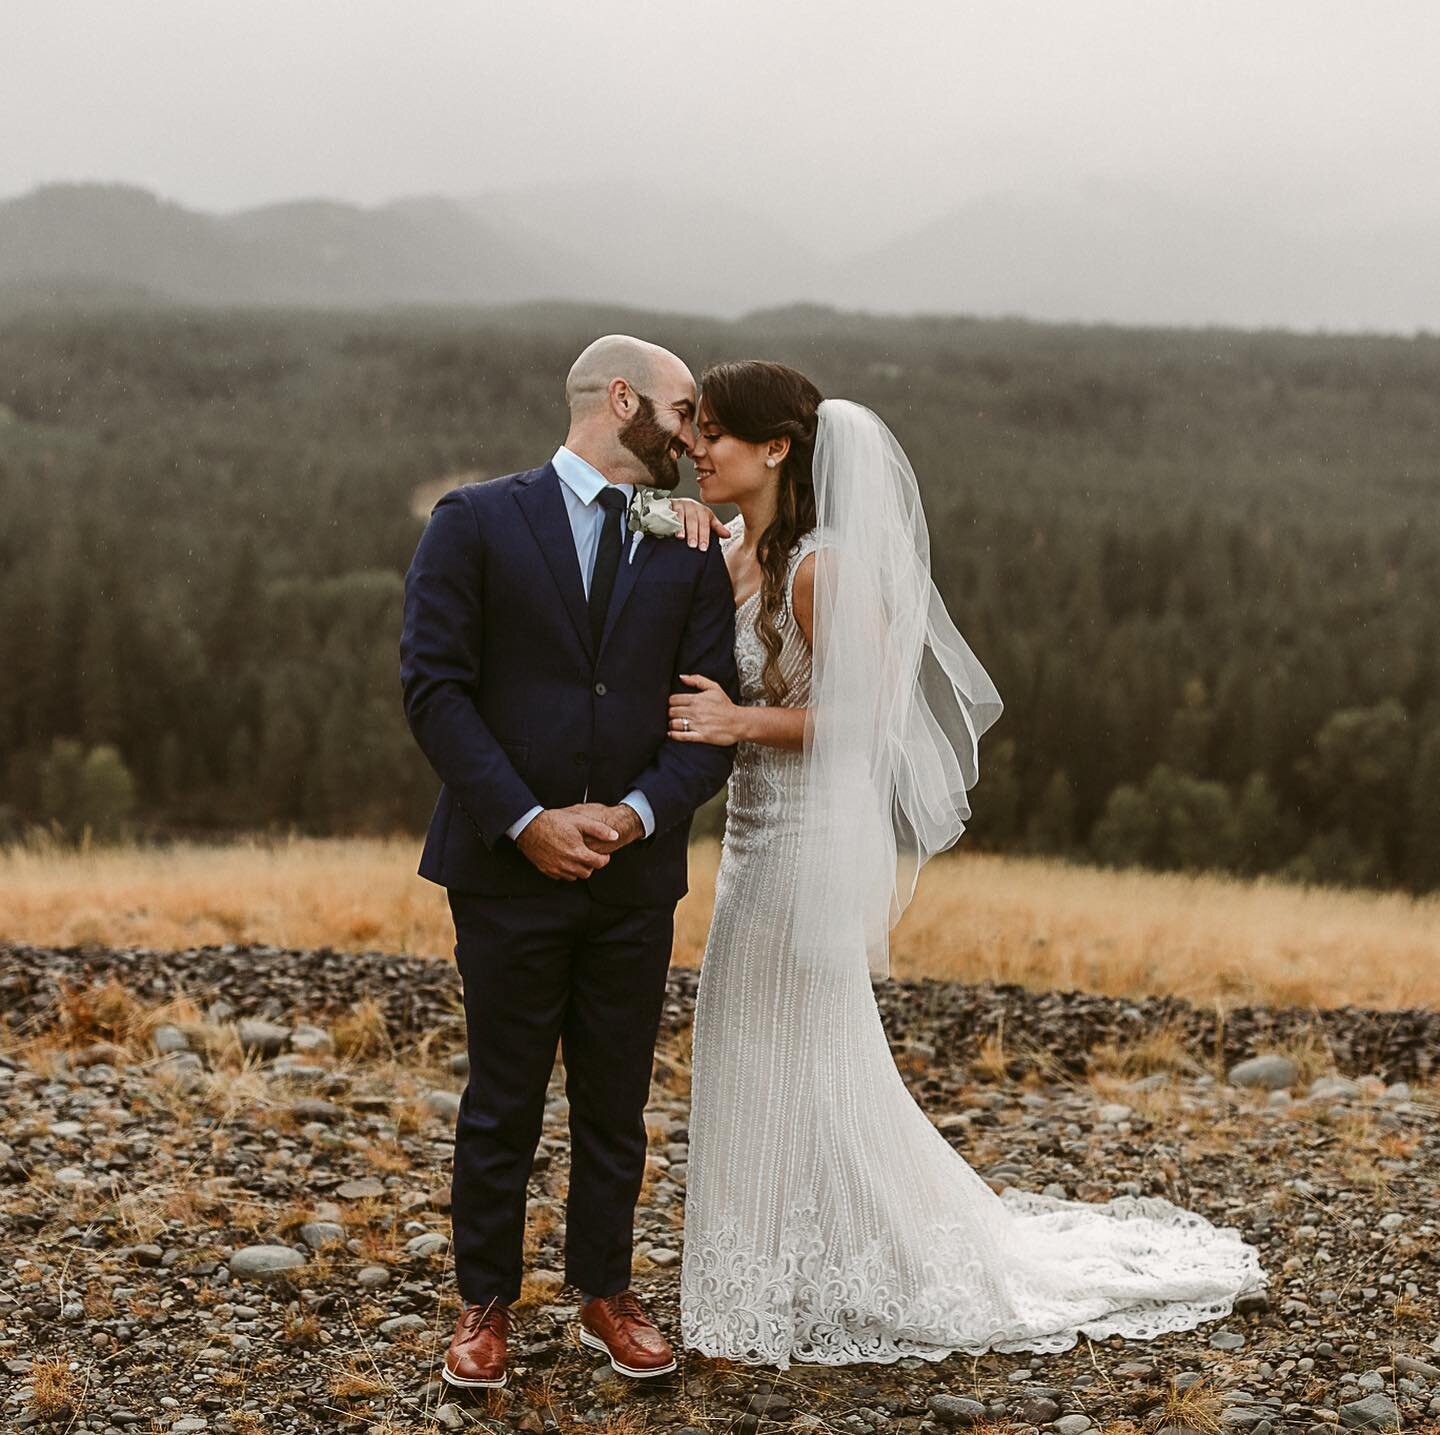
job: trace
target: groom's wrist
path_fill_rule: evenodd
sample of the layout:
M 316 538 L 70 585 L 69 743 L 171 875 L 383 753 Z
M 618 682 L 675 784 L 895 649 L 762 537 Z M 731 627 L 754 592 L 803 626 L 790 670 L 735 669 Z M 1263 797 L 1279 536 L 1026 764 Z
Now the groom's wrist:
M 646 835 L 645 824 L 639 812 L 628 801 L 618 804 L 616 810 L 620 815 L 616 824 L 620 831 L 622 842 L 626 844 L 640 840 Z
M 633 812 L 639 819 L 640 831 L 634 834 L 634 840 L 646 839 L 653 834 L 656 825 L 654 813 L 649 801 L 644 792 L 637 787 L 632 789 L 623 796 L 618 806 Z

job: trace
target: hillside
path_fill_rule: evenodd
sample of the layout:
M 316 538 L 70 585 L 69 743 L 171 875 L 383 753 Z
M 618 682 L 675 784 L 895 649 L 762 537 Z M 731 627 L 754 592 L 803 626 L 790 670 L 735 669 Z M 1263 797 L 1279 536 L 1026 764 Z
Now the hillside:
M 588 338 L 618 326 L 669 344 L 695 364 L 759 353 L 800 365 L 829 393 L 868 402 L 896 429 L 922 480 L 939 588 L 1007 703 L 985 750 L 967 843 L 990 850 L 1073 855 L 1100 862 L 1433 890 L 1440 873 L 1440 341 L 1067 326 L 936 318 L 885 320 L 805 306 L 766 311 L 736 322 L 552 304 L 482 311 L 439 309 L 370 314 L 148 309 L 44 310 L 0 320 L 0 672 L 0 831 L 53 822 L 63 830 L 233 831 L 273 825 L 329 833 L 418 829 L 429 813 L 436 781 L 403 724 L 396 671 L 401 589 L 429 496 L 451 484 L 540 463 L 563 436 L 562 374 Z
M 228 214 L 204 213 L 127 184 L 52 184 L 0 201 L 0 283 L 42 294 L 66 285 L 138 286 L 169 302 L 365 308 L 404 304 L 479 305 L 565 299 L 730 316 L 800 300 L 874 312 L 1009 315 L 1056 321 L 1259 326 L 1406 333 L 1440 328 L 1440 287 L 1433 280 L 1440 235 L 1422 223 L 1379 225 L 1353 221 L 1297 227 L 1280 205 L 1182 201 L 1146 188 L 1090 185 L 1074 193 L 1024 199 L 1002 192 L 980 195 L 925 223 L 890 216 L 888 239 L 854 237 L 842 203 L 817 209 L 804 232 L 792 233 L 768 221 L 762 196 L 712 193 L 703 205 L 678 204 L 661 191 L 620 183 L 581 188 L 536 187 L 455 198 L 422 195 L 371 206 L 308 197 Z
M 465 207 L 440 200 L 399 202 L 370 209 L 319 200 L 277 204 L 232 215 L 204 215 L 131 186 L 51 185 L 0 204 L 0 283 L 42 291 L 61 285 L 133 286 L 175 302 L 366 307 L 389 303 L 489 303 L 552 295 L 559 262 L 545 264 L 532 243 L 505 237 Z

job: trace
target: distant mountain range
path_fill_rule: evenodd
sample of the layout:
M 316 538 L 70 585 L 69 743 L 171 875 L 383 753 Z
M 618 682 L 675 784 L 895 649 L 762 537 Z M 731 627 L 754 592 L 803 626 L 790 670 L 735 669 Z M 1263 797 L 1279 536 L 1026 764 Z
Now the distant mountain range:
M 974 200 L 882 247 L 847 255 L 844 213 L 818 215 L 810 245 L 735 205 L 708 203 L 693 212 L 664 197 L 619 189 L 511 191 L 463 199 L 423 196 L 370 207 L 324 200 L 296 200 L 228 214 L 198 212 L 127 184 L 50 184 L 0 203 L 0 290 L 40 298 L 48 291 L 221 305 L 487 305 L 557 298 L 728 316 L 802 301 L 870 311 L 1022 315 L 1045 320 L 1401 331 L 1440 328 L 1440 225 L 1302 227 L 1277 212 L 1186 206 L 1148 189 L 1092 187 L 1077 195 L 1040 200 L 1001 195 Z

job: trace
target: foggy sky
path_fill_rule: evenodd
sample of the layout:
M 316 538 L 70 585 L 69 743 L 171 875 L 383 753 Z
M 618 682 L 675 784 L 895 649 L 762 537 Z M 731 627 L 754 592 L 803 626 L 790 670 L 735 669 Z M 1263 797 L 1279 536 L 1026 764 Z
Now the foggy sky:
M 306 195 L 373 203 L 417 193 L 472 197 L 496 189 L 597 183 L 649 187 L 703 227 L 708 205 L 748 209 L 833 257 L 887 240 L 980 195 L 1054 196 L 1097 181 L 1141 181 L 1183 201 L 1281 207 L 1294 222 L 1367 225 L 1440 220 L 1436 74 L 1440 72 L 1440 7 L 1431 0 L 1336 4 L 1325 0 L 928 0 L 791 0 L 625 0 L 132 0 L 7 0 L 0 15 L 0 197 L 55 180 L 122 180 L 192 206 L 224 211 Z

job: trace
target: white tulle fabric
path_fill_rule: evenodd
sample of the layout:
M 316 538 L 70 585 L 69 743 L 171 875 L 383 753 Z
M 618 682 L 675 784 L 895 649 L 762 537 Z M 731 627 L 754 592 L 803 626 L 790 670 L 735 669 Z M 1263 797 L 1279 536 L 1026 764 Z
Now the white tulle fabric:
M 929 537 L 915 474 L 896 438 L 874 412 L 848 400 L 825 400 L 819 407 L 813 474 L 818 539 L 814 600 L 814 655 L 805 747 L 803 829 L 792 938 L 801 964 L 828 967 L 867 963 L 873 976 L 888 976 L 888 934 L 913 895 L 920 866 L 958 840 L 971 813 L 966 794 L 979 778 L 979 740 L 1003 710 L 995 686 L 952 622 L 931 576 Z
M 1235 1233 L 1157 1198 L 1123 1198 L 1095 1206 L 1013 1191 L 997 1196 L 948 1143 L 910 1096 L 891 1056 L 873 993 L 863 939 L 851 933 L 847 960 L 799 959 L 794 937 L 810 845 L 804 820 L 807 755 L 741 743 L 733 770 L 714 910 L 697 996 L 681 1303 L 683 1342 L 698 1353 L 756 1364 L 891 1362 L 908 1355 L 937 1360 L 955 1351 L 1062 1351 L 1082 1336 L 1147 1338 L 1222 1317 L 1239 1293 L 1264 1283 L 1256 1251 Z M 812 705 L 812 654 L 787 608 L 780 623 L 785 707 Z M 756 597 L 737 611 L 737 656 L 744 702 L 762 704 L 764 651 L 754 630 Z M 819 541 L 812 533 L 794 550 L 790 576 Z M 839 907 L 853 922 L 857 905 Z

